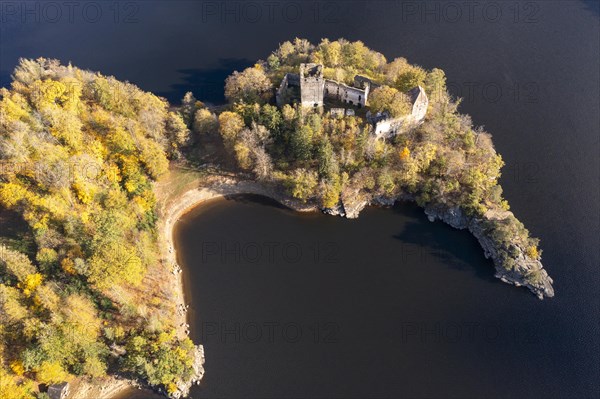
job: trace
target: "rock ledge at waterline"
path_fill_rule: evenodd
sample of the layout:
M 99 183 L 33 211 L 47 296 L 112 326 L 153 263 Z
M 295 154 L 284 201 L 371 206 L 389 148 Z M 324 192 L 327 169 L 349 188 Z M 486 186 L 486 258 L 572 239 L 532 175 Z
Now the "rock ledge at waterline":
M 517 243 L 509 243 L 513 267 L 507 267 L 507 260 L 502 257 L 499 245 L 489 236 L 486 225 L 498 223 L 505 219 L 514 215 L 509 211 L 487 211 L 483 217 L 469 217 L 458 207 L 434 206 L 426 206 L 425 212 L 431 222 L 440 220 L 459 230 L 466 229 L 475 236 L 483 249 L 485 257 L 493 260 L 496 270 L 495 277 L 506 283 L 526 287 L 540 299 L 554 297 L 553 281 L 539 260 L 531 259 L 525 255 L 526 249 Z M 397 201 L 412 201 L 413 197 L 405 196 L 397 199 L 382 197 L 377 197 L 366 199 L 355 195 L 350 196 L 351 200 L 341 201 L 337 208 L 322 210 L 329 215 L 337 215 L 348 218 L 358 218 L 360 213 L 367 205 L 384 206 L 391 206 Z M 533 281 L 528 277 L 532 272 L 537 272 L 537 278 Z

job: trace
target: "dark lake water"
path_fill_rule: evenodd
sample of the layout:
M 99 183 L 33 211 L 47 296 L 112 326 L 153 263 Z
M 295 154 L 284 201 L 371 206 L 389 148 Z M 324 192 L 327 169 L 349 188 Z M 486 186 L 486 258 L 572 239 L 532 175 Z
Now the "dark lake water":
M 593 330 L 586 331 L 585 321 L 569 319 L 559 301 L 540 302 L 526 290 L 504 285 L 493 278 L 493 265 L 483 257 L 477 242 L 469 233 L 456 231 L 441 222 L 429 223 L 420 208 L 406 203 L 391 209 L 369 209 L 357 220 L 299 214 L 257 197 L 236 197 L 209 203 L 182 217 L 175 230 L 180 262 L 185 265 L 186 294 L 193 307 L 190 317 L 193 339 L 205 344 L 207 360 L 203 386 L 194 389 L 192 397 L 539 397 L 591 396 L 596 388 L 594 377 L 595 359 L 589 356 Z
M 453 397 L 476 396 L 511 397 L 600 397 L 600 230 L 599 7 L 597 1 L 541 1 L 453 2 L 393 1 L 298 1 L 294 2 L 188 1 L 75 2 L 72 13 L 64 2 L 0 2 L 0 85 L 6 85 L 19 57 L 50 57 L 125 79 L 176 102 L 189 89 L 199 98 L 216 104 L 222 101 L 223 78 L 265 56 L 281 42 L 300 35 L 316 43 L 321 37 L 359 39 L 392 59 L 400 55 L 427 68 L 440 67 L 447 72 L 451 92 L 465 98 L 461 109 L 494 135 L 494 142 L 507 164 L 501 182 L 513 211 L 542 242 L 544 264 L 555 281 L 556 298 L 541 302 L 525 291 L 496 282 L 476 243 L 466 234 L 427 221 L 418 210 L 406 205 L 393 210 L 369 209 L 357 222 L 316 215 L 300 216 L 260 202 L 222 201 L 186 216 L 178 231 L 189 231 L 178 242 L 185 265 L 194 318 L 192 333 L 207 342 L 206 384 L 193 397 L 251 396 L 326 397 L 366 396 Z M 302 262 L 203 262 L 198 252 L 203 242 L 266 243 L 270 240 L 301 244 Z M 248 342 L 256 324 L 267 322 L 303 328 L 297 344 L 280 338 Z M 212 331 L 222 323 L 239 323 L 248 333 L 240 342 L 222 341 Z M 338 248 L 336 263 L 308 260 L 312 243 L 326 245 L 318 253 Z

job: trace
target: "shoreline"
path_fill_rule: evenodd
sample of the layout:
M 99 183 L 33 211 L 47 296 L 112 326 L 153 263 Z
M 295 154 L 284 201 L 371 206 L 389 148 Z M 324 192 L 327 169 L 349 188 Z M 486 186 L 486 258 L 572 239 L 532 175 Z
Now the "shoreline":
M 317 207 L 303 204 L 290 200 L 270 189 L 265 184 L 229 177 L 210 175 L 200 182 L 204 186 L 196 186 L 170 198 L 161 198 L 165 202 L 158 207 L 159 217 L 157 228 L 159 253 L 163 265 L 171 269 L 168 274 L 171 279 L 168 283 L 175 298 L 174 305 L 176 309 L 174 313 L 177 334 L 180 339 L 189 335 L 186 302 L 186 294 L 182 270 L 178 263 L 173 236 L 175 226 L 181 217 L 205 202 L 218 198 L 223 198 L 229 195 L 253 194 L 268 197 L 293 210 L 301 212 L 319 211 Z M 119 377 L 111 376 L 99 383 L 82 380 L 73 381 L 69 399 L 86 399 L 91 396 L 98 399 L 123 399 L 127 393 L 146 389 L 158 395 L 162 394 L 138 381 Z M 204 352 L 202 344 L 196 344 L 197 351 L 195 382 L 200 383 L 204 373 Z M 156 184 L 161 185 L 169 184 L 172 180 L 168 178 Z
M 180 194 L 174 194 L 166 187 L 175 179 L 169 178 L 157 183 L 167 195 L 157 195 L 162 202 L 158 207 L 159 217 L 157 228 L 158 234 L 158 245 L 163 267 L 168 266 L 170 279 L 168 283 L 174 296 L 176 332 L 180 338 L 189 336 L 189 321 L 186 302 L 186 292 L 183 277 L 183 270 L 179 264 L 173 235 L 176 223 L 186 214 L 206 202 L 218 198 L 224 198 L 231 195 L 242 195 L 247 194 L 267 197 L 296 212 L 318 212 L 350 218 L 356 218 L 365 206 L 391 206 L 398 201 L 412 201 L 408 198 L 362 198 L 354 197 L 352 201 L 342 202 L 337 208 L 321 210 L 317 205 L 296 200 L 287 195 L 268 183 L 242 179 L 234 176 L 223 176 L 216 173 L 194 179 L 195 187 L 184 189 Z M 430 221 L 439 219 L 457 229 L 462 230 L 471 224 L 462 214 L 456 215 L 457 210 L 449 209 L 443 211 L 426 207 L 424 210 Z M 193 383 L 200 384 L 204 373 L 205 356 L 202 344 L 197 343 L 196 360 L 194 366 L 196 373 L 187 387 L 180 387 L 180 391 L 184 397 Z M 104 397 L 115 399 L 128 389 L 136 386 L 133 381 L 115 380 L 101 391 L 108 391 Z M 545 296 L 553 296 L 552 288 L 549 284 L 549 291 L 532 286 L 505 275 L 497 273 L 496 277 L 506 283 L 527 286 L 541 299 Z M 470 232 L 481 242 L 486 258 L 492 257 L 490 247 L 483 239 L 484 234 L 478 229 L 469 228 Z M 542 269 L 546 278 L 552 282 L 545 270 Z M 540 262 L 536 260 L 536 264 L 542 268 Z
M 161 217 L 159 223 L 159 248 L 164 262 L 168 265 L 174 267 L 179 267 L 173 236 L 175 226 L 181 217 L 206 201 L 231 195 L 239 195 L 248 194 L 265 196 L 297 212 L 319 212 L 318 206 L 298 202 L 277 193 L 264 184 L 252 181 L 229 178 L 217 177 L 215 182 L 209 182 L 206 186 L 194 188 L 186 191 L 182 194 L 175 197 L 173 204 L 169 204 L 168 209 L 162 209 L 161 213 L 166 211 Z M 180 271 L 170 274 L 176 276 L 177 296 L 177 305 L 181 304 L 185 305 L 185 291 Z M 186 311 L 183 315 L 178 313 L 178 323 L 187 323 Z
M 248 194 L 265 196 L 292 210 L 299 212 L 316 212 L 320 209 L 316 205 L 305 204 L 281 194 L 267 184 L 230 177 L 211 175 L 202 181 L 203 185 L 186 190 L 182 193 L 171 198 L 163 198 L 166 202 L 159 208 L 158 239 L 158 244 L 163 266 L 169 267 L 170 285 L 175 298 L 175 321 L 177 334 L 181 338 L 189 336 L 189 320 L 187 311 L 189 306 L 186 302 L 186 292 L 183 277 L 183 270 L 178 261 L 176 248 L 173 236 L 176 223 L 187 213 L 208 201 L 218 198 L 224 198 L 230 195 L 239 195 Z M 196 372 L 187 389 L 195 383 L 200 384 L 204 374 L 204 367 L 205 360 L 204 349 L 201 343 L 196 343 L 196 357 L 194 368 Z M 187 394 L 186 390 L 180 387 L 183 397 Z M 118 397 L 117 393 L 111 397 Z M 165 183 L 169 184 L 169 178 Z
M 165 264 L 173 266 L 177 271 L 169 274 L 176 279 L 171 285 L 176 293 L 177 305 L 185 305 L 185 288 L 182 277 L 182 270 L 178 263 L 173 236 L 175 225 L 180 218 L 193 209 L 207 201 L 232 195 L 252 194 L 267 197 L 296 212 L 322 212 L 326 214 L 356 219 L 366 206 L 379 206 L 388 207 L 399 201 L 413 202 L 411 198 L 362 198 L 358 196 L 351 196 L 347 202 L 342 198 L 341 205 L 335 208 L 321 210 L 316 204 L 306 203 L 294 199 L 267 183 L 245 180 L 230 176 L 208 175 L 202 182 L 203 186 L 197 186 L 173 197 L 172 202 L 164 205 L 161 209 L 161 215 L 159 219 L 159 247 Z M 441 209 L 428 206 L 422 209 L 431 222 L 438 219 L 458 230 L 468 228 L 469 232 L 477 238 L 487 258 L 493 258 L 496 268 L 496 277 L 505 283 L 527 287 L 540 299 L 554 296 L 551 279 L 539 260 L 527 261 L 521 256 L 520 262 L 522 267 L 519 273 L 511 273 L 501 269 L 497 261 L 494 245 L 488 241 L 476 218 L 468 218 L 458 209 Z M 544 281 L 536 286 L 523 281 L 521 277 L 533 266 L 543 272 Z M 187 331 L 180 326 L 188 326 L 187 309 L 181 314 L 177 313 L 178 333 L 187 335 Z M 491 210 L 485 219 L 502 219 L 513 212 L 505 211 L 501 217 Z
M 174 199 L 174 203 L 169 205 L 167 210 L 161 218 L 159 227 L 160 237 L 159 243 L 162 257 L 168 265 L 178 265 L 173 235 L 175 225 L 180 218 L 204 202 L 214 199 L 225 197 L 229 195 L 239 195 L 248 194 L 265 196 L 297 212 L 316 212 L 320 209 L 315 205 L 301 203 L 278 193 L 264 184 L 257 182 L 232 178 L 217 177 L 215 182 L 210 182 L 205 186 L 188 190 Z M 184 300 L 184 291 L 181 277 L 181 273 L 177 273 L 177 284 L 179 288 L 178 299 Z
M 91 397 L 98 399 L 115 399 L 122 398 L 122 395 L 131 390 L 139 388 L 139 385 L 134 381 L 129 379 L 112 376 L 108 376 L 102 383 L 87 381 L 83 379 L 79 379 L 75 381 L 71 381 L 70 393 L 68 397 L 70 399 L 88 399 Z

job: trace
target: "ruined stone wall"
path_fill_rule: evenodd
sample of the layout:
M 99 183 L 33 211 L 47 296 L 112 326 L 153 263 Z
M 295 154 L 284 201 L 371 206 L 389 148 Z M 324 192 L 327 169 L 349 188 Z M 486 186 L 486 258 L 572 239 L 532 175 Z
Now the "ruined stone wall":
M 330 80 L 326 80 L 325 83 L 325 96 L 329 98 L 333 98 L 338 99 L 340 98 L 339 93 L 339 85 L 336 81 Z
M 426 115 L 429 103 L 428 98 L 423 88 L 419 86 L 411 90 L 409 94 L 413 102 L 411 114 L 401 117 L 382 120 L 375 123 L 374 129 L 374 133 L 377 138 L 389 138 L 399 133 L 403 129 L 407 128 L 411 125 L 415 125 L 422 122 Z
M 325 80 L 323 79 L 322 65 L 318 64 L 301 64 L 300 69 L 300 81 L 301 103 L 303 107 L 322 107 L 323 105 Z
M 277 106 L 281 108 L 285 103 L 286 94 L 288 87 L 288 74 L 286 74 L 283 79 L 279 87 L 276 92 L 276 102 Z
M 412 90 L 419 93 L 413 103 L 412 115 L 415 120 L 419 121 L 423 120 L 426 115 L 429 103 L 428 98 L 423 88 L 420 86 Z
M 346 103 L 349 103 L 356 106 L 364 107 L 367 104 L 368 88 L 362 89 L 348 86 L 342 83 L 331 80 L 326 80 L 325 85 L 325 96 L 329 98 L 334 98 Z
M 301 100 L 302 106 L 309 107 L 323 107 L 324 90 L 324 80 L 317 78 L 306 78 L 301 80 Z
M 392 118 L 380 121 L 376 123 L 374 129 L 374 133 L 377 138 L 388 138 L 393 136 L 398 133 L 405 124 L 410 123 L 411 115 L 396 118 Z

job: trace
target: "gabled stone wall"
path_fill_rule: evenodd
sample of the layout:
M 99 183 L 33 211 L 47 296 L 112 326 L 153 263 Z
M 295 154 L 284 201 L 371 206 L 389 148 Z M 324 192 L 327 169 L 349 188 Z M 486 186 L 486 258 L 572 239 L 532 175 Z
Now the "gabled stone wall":
M 408 115 L 396 118 L 391 118 L 379 120 L 374 123 L 374 133 L 377 138 L 387 138 L 392 137 L 399 133 L 402 130 L 407 128 L 412 125 L 416 125 L 421 123 L 425 117 L 428 109 L 429 101 L 425 91 L 420 85 L 410 91 L 408 94 L 412 102 L 412 112 Z

